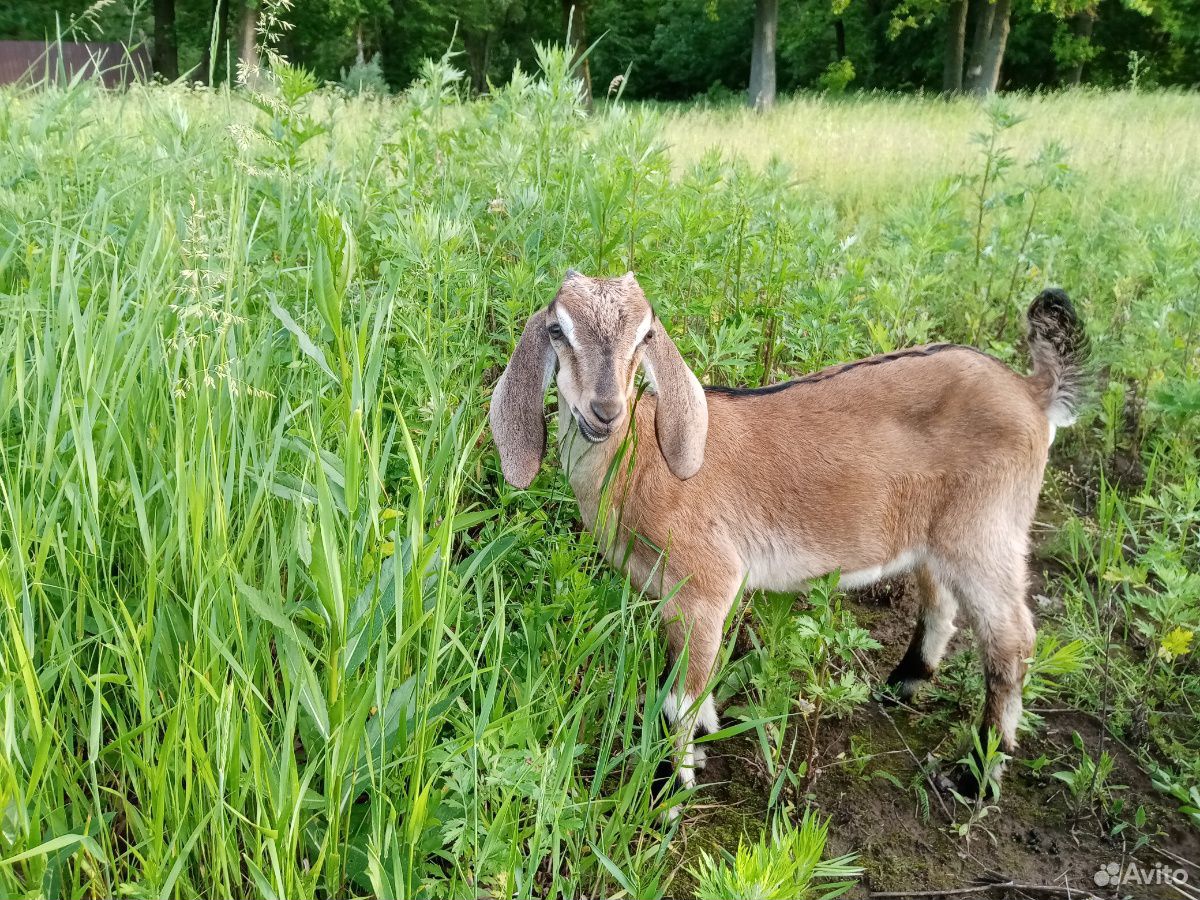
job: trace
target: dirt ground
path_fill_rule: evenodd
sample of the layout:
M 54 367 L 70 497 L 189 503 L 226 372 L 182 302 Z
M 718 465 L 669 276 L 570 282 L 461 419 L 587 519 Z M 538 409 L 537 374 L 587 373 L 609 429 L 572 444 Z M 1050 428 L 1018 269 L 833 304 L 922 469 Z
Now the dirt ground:
M 818 774 L 810 787 L 809 801 L 831 818 L 828 855 L 856 852 L 865 873 L 850 897 L 867 898 L 887 892 L 912 892 L 913 898 L 967 888 L 982 882 L 1013 882 L 1043 889 L 986 888 L 950 895 L 956 898 L 1152 898 L 1200 898 L 1200 832 L 1163 800 L 1130 753 L 1113 739 L 1105 742 L 1116 763 L 1109 783 L 1127 786 L 1119 792 L 1130 820 L 1139 804 L 1145 808 L 1151 843 L 1131 855 L 1132 831 L 1113 837 L 1113 825 L 1089 809 L 1076 812 L 1063 783 L 1050 773 L 1067 766 L 1057 760 L 1078 759 L 1072 736 L 1077 732 L 1091 752 L 1098 745 L 1101 724 L 1091 716 L 1071 709 L 1036 709 L 1044 724 L 1023 738 L 1015 760 L 1009 765 L 997 806 L 964 838 L 955 833 L 952 823 L 966 821 L 967 813 L 952 797 L 928 787 L 927 814 L 913 785 L 927 756 L 958 758 L 950 727 L 959 713 L 925 691 L 910 708 L 872 700 L 848 720 L 823 722 L 819 738 Z M 708 744 L 708 764 L 673 849 L 685 864 L 699 849 L 734 848 L 741 834 L 758 835 L 768 817 L 766 797 L 770 784 L 756 740 L 749 734 Z M 850 605 L 859 620 L 883 646 L 872 658 L 879 681 L 905 651 L 916 608 L 910 585 L 900 582 L 851 597 Z M 1097 886 L 1096 872 L 1112 862 L 1125 866 L 1132 860 L 1145 870 L 1159 864 L 1189 873 L 1184 892 L 1170 885 Z M 670 893 L 688 897 L 693 887 L 682 866 Z M 971 644 L 966 628 L 955 638 L 950 654 Z M 1052 761 L 1037 772 L 1021 762 L 1044 756 Z

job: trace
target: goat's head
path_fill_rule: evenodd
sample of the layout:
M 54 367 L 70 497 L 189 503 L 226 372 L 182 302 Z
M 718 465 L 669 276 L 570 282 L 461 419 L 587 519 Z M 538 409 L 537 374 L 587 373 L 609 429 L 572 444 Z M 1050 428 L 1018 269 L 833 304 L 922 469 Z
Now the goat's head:
M 658 394 L 655 421 L 658 444 L 671 471 L 682 480 L 694 475 L 702 464 L 707 432 L 707 407 L 704 391 L 657 319 L 633 273 L 614 279 L 589 278 L 570 270 L 552 303 L 529 318 L 506 370 L 495 387 L 489 416 L 506 480 L 517 487 L 526 487 L 537 474 L 545 449 L 544 394 L 556 372 L 560 405 L 567 407 L 582 439 L 597 445 L 622 431 L 636 393 L 635 375 L 639 364 Z

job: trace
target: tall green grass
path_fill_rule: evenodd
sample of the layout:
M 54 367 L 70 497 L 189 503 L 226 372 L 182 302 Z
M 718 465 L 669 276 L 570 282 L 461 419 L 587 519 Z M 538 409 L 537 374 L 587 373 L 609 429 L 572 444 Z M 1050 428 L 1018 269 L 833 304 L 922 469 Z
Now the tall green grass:
M 1183 165 L 1136 197 L 1089 200 L 1101 174 L 1038 188 L 1049 165 L 1017 151 L 992 187 L 972 192 L 973 164 L 918 178 L 872 203 L 843 172 L 836 183 L 709 153 L 690 163 L 664 137 L 688 119 L 612 105 L 585 119 L 562 54 L 546 51 L 540 75 L 520 74 L 484 102 L 463 103 L 453 67 L 434 62 L 404 99 L 382 101 L 327 95 L 294 69 L 257 94 L 143 86 L 110 95 L 91 85 L 0 92 L 0 592 L 4 622 L 0 671 L 0 884 L 4 896 L 663 896 L 679 864 L 666 835 L 650 775 L 669 750 L 656 717 L 641 714 L 662 704 L 655 606 L 599 565 L 554 465 L 525 493 L 503 487 L 485 429 L 486 396 L 529 312 L 549 299 L 568 264 L 598 275 L 634 269 L 703 380 L 754 384 L 864 353 L 933 338 L 969 339 L 1015 360 L 1020 307 L 1044 282 L 1064 283 L 1079 297 L 1111 376 L 1147 402 L 1133 437 L 1118 412 L 1064 438 L 1058 457 L 1094 467 L 1132 441 L 1154 468 L 1133 531 L 1157 536 L 1176 567 L 1195 567 L 1196 504 L 1178 493 L 1196 482 L 1194 392 L 1200 219 Z M 1162 660 L 1151 647 L 1127 665 L 1170 688 L 1158 694 L 1170 786 L 1196 784 L 1193 656 Z M 1091 551 L 1114 554 L 1112 529 L 1085 510 L 1071 515 L 1072 609 L 1063 627 L 1099 644 L 1105 622 L 1088 596 Z M 969 131 L 989 127 L 979 110 L 880 100 L 897 117 L 947 118 L 946 139 L 969 151 Z M 1179 97 L 1112 101 L 1132 117 L 1148 102 L 1183 121 Z M 1161 628 L 1196 627 L 1197 603 L 1181 600 Z M 866 153 L 844 164 L 870 182 L 873 162 Z M 1144 621 L 1124 592 L 1128 623 Z

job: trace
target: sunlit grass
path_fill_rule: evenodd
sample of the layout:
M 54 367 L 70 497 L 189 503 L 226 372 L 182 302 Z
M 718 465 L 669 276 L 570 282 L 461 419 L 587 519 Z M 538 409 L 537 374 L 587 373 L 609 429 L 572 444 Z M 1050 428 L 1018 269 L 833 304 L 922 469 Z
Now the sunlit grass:
M 973 153 L 963 137 L 979 126 L 979 102 L 972 98 L 945 100 L 932 97 L 865 94 L 834 98 L 806 95 L 789 98 L 766 115 L 739 106 L 666 109 L 663 134 L 677 168 L 697 162 L 711 148 L 739 156 L 760 167 L 776 157 L 792 169 L 797 180 L 836 197 L 847 197 L 866 205 L 969 169 Z M 1142 194 L 1135 203 L 1163 198 L 1171 202 L 1200 200 L 1200 98 L 1194 92 L 1099 92 L 1081 90 L 1065 94 L 1008 95 L 1003 102 L 1026 121 L 1011 136 L 1016 152 L 1029 156 L 1047 141 L 1058 141 L 1068 149 L 1073 167 L 1093 180 L 1089 188 L 1104 195 L 1135 190 Z

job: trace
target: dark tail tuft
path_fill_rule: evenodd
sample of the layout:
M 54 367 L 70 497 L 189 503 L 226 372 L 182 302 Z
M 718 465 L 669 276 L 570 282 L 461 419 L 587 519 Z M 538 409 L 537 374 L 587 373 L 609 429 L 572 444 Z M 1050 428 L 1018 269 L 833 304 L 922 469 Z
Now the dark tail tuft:
M 1035 298 L 1027 312 L 1028 342 L 1033 362 L 1033 382 L 1041 390 L 1047 417 L 1053 425 L 1060 427 L 1073 424 L 1086 389 L 1089 351 L 1088 339 L 1074 306 L 1065 292 L 1057 288 L 1048 288 Z

